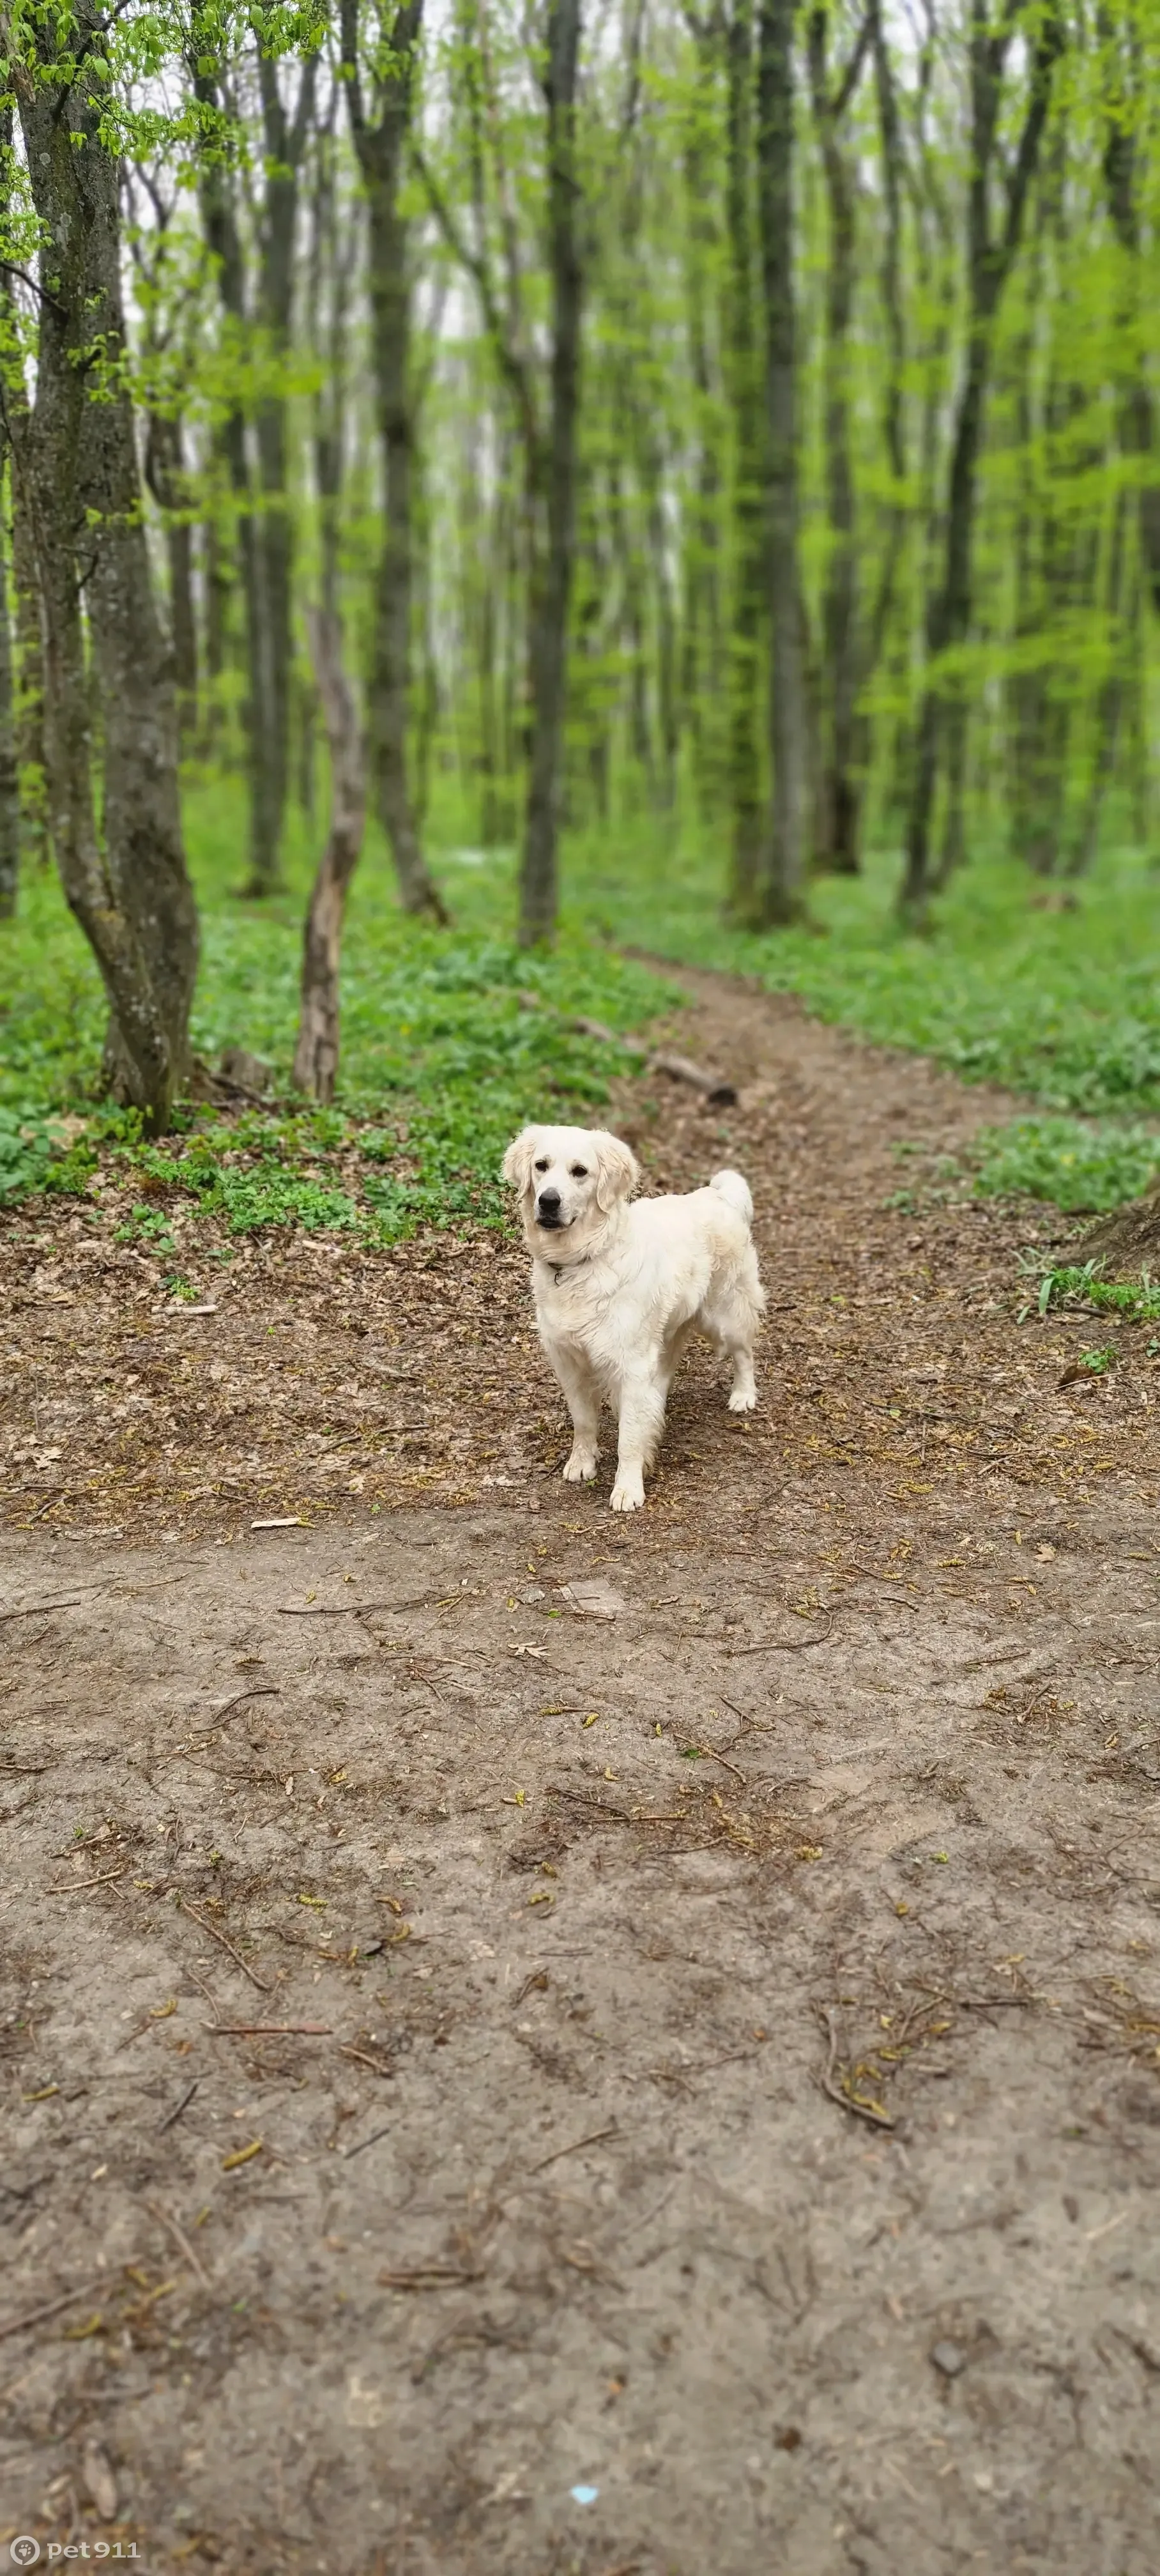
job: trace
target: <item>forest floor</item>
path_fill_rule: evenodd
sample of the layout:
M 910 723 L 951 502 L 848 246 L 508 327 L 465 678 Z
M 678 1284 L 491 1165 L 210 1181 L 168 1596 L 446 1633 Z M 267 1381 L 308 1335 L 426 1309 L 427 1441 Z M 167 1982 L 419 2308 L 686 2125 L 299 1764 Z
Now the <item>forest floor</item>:
M 1016 1255 L 1045 1217 L 928 1188 L 981 1125 L 1018 1105 L 809 1021 L 794 1003 L 695 975 L 678 1043 L 741 1081 L 737 1109 L 707 1112 L 659 1081 L 620 1085 L 608 1117 L 645 1155 L 649 1187 L 688 1186 L 729 1160 L 751 1178 L 770 1310 L 755 1421 L 731 1420 L 708 1353 L 686 1367 L 646 1512 L 612 1521 L 607 1459 L 595 1490 L 562 1486 L 563 1413 L 530 1331 L 525 1256 L 493 1235 L 427 1237 L 385 1253 L 299 1234 L 262 1236 L 174 1307 L 141 1250 L 46 1204 L 1 1221 L 11 1393 L 3 1548 L 3 1834 L 0 2536 L 115 2548 L 160 2575 L 205 2563 L 258 2576 L 1014 2576 L 1154 2576 L 1160 2493 L 1160 1659 L 1157 1381 L 1146 1327 L 1099 1325 L 1118 1364 L 1070 1378 L 1093 1321 L 1038 1312 Z

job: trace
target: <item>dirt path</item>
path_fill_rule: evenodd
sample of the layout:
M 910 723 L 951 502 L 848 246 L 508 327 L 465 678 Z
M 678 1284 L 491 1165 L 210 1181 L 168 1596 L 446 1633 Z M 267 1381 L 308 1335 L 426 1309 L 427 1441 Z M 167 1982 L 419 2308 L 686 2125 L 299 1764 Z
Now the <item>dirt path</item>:
M 12 1394 L 13 1452 L 1 1559 L 3 2070 L 0 2536 L 136 2544 L 140 2566 L 345 2576 L 1009 2576 L 1155 2576 L 1160 2372 L 1160 1748 L 1154 1507 L 1160 1467 L 1145 1334 L 1127 1335 L 1112 1379 L 1058 1390 L 1091 1325 L 1015 1321 L 1016 1218 L 896 1207 L 898 1138 L 952 1153 L 996 1103 L 706 978 L 682 1045 L 743 1075 L 743 1103 L 721 1119 L 639 1085 L 614 1105 L 662 1186 L 736 1159 L 753 1180 L 772 1313 L 756 1424 L 730 1422 L 708 1358 L 682 1380 L 650 1509 L 625 1525 L 560 1481 L 561 1417 L 529 1338 L 520 1256 L 432 1244 L 386 1263 L 268 1248 L 220 1276 L 214 1316 L 174 1318 L 110 1233 L 6 1222 L 12 1354 L 39 1371 Z M 252 1533 L 283 1506 L 310 1526 Z

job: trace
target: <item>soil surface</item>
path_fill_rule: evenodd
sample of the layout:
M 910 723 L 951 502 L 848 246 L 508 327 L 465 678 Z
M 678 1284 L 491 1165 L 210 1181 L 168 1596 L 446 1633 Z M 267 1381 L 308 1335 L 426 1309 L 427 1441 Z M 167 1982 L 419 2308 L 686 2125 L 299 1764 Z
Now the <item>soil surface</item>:
M 1160 2501 L 1160 1743 L 1156 1408 L 1147 1330 L 1119 1329 L 1117 1368 L 1067 1376 L 1105 1320 L 1027 1316 L 1016 1254 L 1047 1217 L 937 1198 L 943 1161 L 1010 1105 L 712 978 L 692 978 L 681 1050 L 737 1073 L 742 1100 L 724 1115 L 661 1081 L 624 1086 L 607 1115 L 645 1154 L 649 1187 L 686 1186 L 731 1160 L 751 1179 L 770 1310 L 755 1421 L 727 1416 L 723 1371 L 695 1354 L 678 1385 L 647 1511 L 621 1524 L 596 1489 L 563 1487 L 566 1422 L 532 1335 L 523 1253 L 433 1237 L 387 1257 L 276 1240 L 205 1272 L 204 1315 L 169 1310 L 157 1271 L 97 1223 L 42 1209 L 3 1222 L 10 1369 L 0 1612 L 0 2064 L 5 2092 L 0 2313 L 0 2537 L 127 2554 L 159 2576 L 204 2564 L 266 2576 L 1006 2576 L 1155 2576 Z

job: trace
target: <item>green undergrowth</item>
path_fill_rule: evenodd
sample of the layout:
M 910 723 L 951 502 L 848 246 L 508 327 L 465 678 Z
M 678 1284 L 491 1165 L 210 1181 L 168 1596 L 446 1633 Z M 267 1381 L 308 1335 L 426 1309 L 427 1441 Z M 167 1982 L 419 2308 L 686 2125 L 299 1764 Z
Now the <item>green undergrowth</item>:
M 583 915 L 626 944 L 669 959 L 744 973 L 771 991 L 794 993 L 818 1019 L 852 1027 L 881 1044 L 929 1055 L 968 1082 L 998 1084 L 1037 1103 L 1036 1111 L 981 1131 L 971 1155 L 938 1171 L 934 1195 L 1034 1197 L 1072 1214 L 1105 1212 L 1144 1189 L 1160 1163 L 1160 1132 L 1146 1121 L 1160 1119 L 1160 874 L 1140 851 L 1112 848 L 1072 894 L 1074 910 L 1046 910 L 1041 887 L 1021 865 L 977 852 L 932 908 L 932 920 L 922 935 L 900 929 L 893 910 L 900 863 L 896 852 L 871 854 L 861 878 L 816 880 L 809 890 L 809 923 L 763 935 L 737 930 L 721 916 L 721 846 L 687 836 L 679 846 L 643 839 L 624 865 L 613 834 L 602 846 L 591 840 L 578 853 L 573 882 Z M 915 1193 L 903 1190 L 893 1203 L 911 1206 Z
M 1021 865 L 976 851 L 933 906 L 930 926 L 922 936 L 899 929 L 893 909 L 900 868 L 897 851 L 872 853 L 858 879 L 819 879 L 809 887 L 810 924 L 761 935 L 738 930 L 723 920 L 719 895 L 725 856 L 720 838 L 636 836 L 630 853 L 613 834 L 583 843 L 574 854 L 571 885 L 581 913 L 623 943 L 674 961 L 714 966 L 755 976 L 768 990 L 796 993 L 816 1017 L 856 1028 L 880 1043 L 928 1054 L 970 1082 L 990 1082 L 1023 1093 L 1046 1109 L 1091 1115 L 1160 1114 L 1160 875 L 1140 851 L 1113 848 L 1074 890 L 1074 911 L 1042 909 L 1042 887 Z
M 202 957 L 191 1032 L 196 1053 L 212 1065 L 226 1045 L 241 1046 L 270 1065 L 276 1106 L 235 1115 L 183 1110 L 173 1138 L 150 1146 L 135 1119 L 93 1102 L 105 1017 L 97 972 L 50 876 L 24 885 L 17 920 L 0 928 L 0 1203 L 43 1189 L 100 1195 L 102 1183 L 177 1194 L 234 1234 L 278 1223 L 390 1241 L 423 1223 L 498 1222 L 503 1208 L 498 1165 L 511 1134 L 531 1117 L 590 1124 L 608 1098 L 608 1079 L 633 1061 L 617 1046 L 575 1032 L 573 1017 L 595 1018 L 614 1031 L 639 1028 L 680 998 L 660 980 L 572 922 L 551 957 L 519 953 L 507 918 L 479 905 L 460 910 L 450 933 L 410 922 L 399 914 L 382 848 L 372 841 L 352 896 L 344 945 L 341 1094 L 333 1112 L 298 1105 L 288 1087 L 297 1016 L 301 923 L 311 861 L 300 820 L 291 846 L 286 892 L 259 906 L 238 899 L 240 799 L 220 786 L 187 799 L 187 829 L 202 918 Z M 163 1211 L 152 1198 L 124 1219 L 130 1238 L 164 1256 L 173 1248 Z
M 507 1136 L 529 1116 L 592 1119 L 627 1057 L 567 1026 L 578 1014 L 635 1030 L 678 1000 L 656 959 L 740 972 L 881 1043 L 930 1055 L 968 1081 L 998 1083 L 1025 1096 L 1027 1111 L 981 1132 L 969 1157 L 936 1172 L 945 1195 L 1035 1197 L 1070 1215 L 1108 1210 L 1144 1187 L 1156 1169 L 1160 1090 L 1160 879 L 1137 853 L 1112 850 L 1076 891 L 1074 911 L 1045 911 L 1025 870 L 977 853 L 938 902 L 925 936 L 903 934 L 893 917 L 897 856 L 874 855 L 860 880 L 821 880 L 810 889 L 810 923 L 762 936 L 730 928 L 722 914 L 723 837 L 642 823 L 569 838 L 561 941 L 551 957 L 521 955 L 512 943 L 515 897 L 513 855 L 470 847 L 449 787 L 438 785 L 430 849 L 455 921 L 450 933 L 406 922 L 397 911 L 387 854 L 373 833 L 353 890 L 344 949 L 342 1089 L 333 1116 L 286 1105 L 296 1019 L 302 912 L 319 833 L 291 814 L 285 892 L 257 907 L 238 898 L 246 817 L 238 783 L 216 781 L 186 794 L 187 835 L 202 917 L 202 958 L 193 1021 L 194 1048 L 211 1065 L 232 1044 L 269 1062 L 280 1107 L 234 1119 L 199 1113 L 162 1153 L 169 1170 L 150 1174 L 141 1137 L 93 1101 L 105 1016 L 96 970 L 50 876 L 25 882 L 16 922 L 0 925 L 0 1202 L 140 1171 L 158 1193 L 173 1188 L 231 1232 L 273 1223 L 363 1230 L 381 1239 L 421 1224 L 499 1217 L 498 1164 Z M 82 1149 L 61 1134 L 60 1116 L 87 1119 Z M 138 1239 L 161 1241 L 144 1194 Z
M 1026 1277 L 1034 1283 L 1035 1293 L 1021 1312 L 1020 1319 L 1036 1310 L 1044 1316 L 1054 1309 L 1077 1309 L 1106 1314 L 1131 1322 L 1151 1323 L 1160 1321 L 1160 1287 L 1144 1269 L 1134 1281 L 1109 1281 L 1102 1276 L 1103 1264 L 1094 1259 L 1081 1266 L 1055 1264 L 1033 1248 L 1024 1255 L 1020 1265 Z M 1087 1354 L 1084 1365 L 1093 1365 L 1093 1355 Z
M 1102 1214 L 1141 1194 L 1155 1177 L 1160 1161 L 1160 1132 L 1140 1122 L 1090 1121 L 1051 1115 L 1021 1118 L 1003 1125 L 981 1128 L 962 1155 L 937 1157 L 925 1168 L 921 1187 L 902 1187 L 888 1203 L 906 1209 L 966 1196 L 1040 1200 L 1069 1216 Z M 921 1144 L 902 1140 L 893 1149 L 900 1162 L 925 1155 Z
M 1046 1201 L 1068 1214 L 1105 1213 L 1143 1192 L 1160 1165 L 1160 1134 L 1138 1122 L 1083 1122 L 1071 1117 L 1020 1118 L 1005 1126 L 983 1129 L 974 1141 L 974 1190 L 980 1196 L 1025 1196 Z

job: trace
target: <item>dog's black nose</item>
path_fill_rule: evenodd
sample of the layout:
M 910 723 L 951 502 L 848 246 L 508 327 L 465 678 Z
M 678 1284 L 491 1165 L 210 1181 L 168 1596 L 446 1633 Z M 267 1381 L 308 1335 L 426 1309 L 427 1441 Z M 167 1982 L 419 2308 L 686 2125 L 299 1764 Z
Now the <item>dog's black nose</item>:
M 538 1215 L 552 1219 L 558 1216 L 561 1203 L 560 1193 L 557 1189 L 547 1188 L 539 1191 L 537 1203 Z

